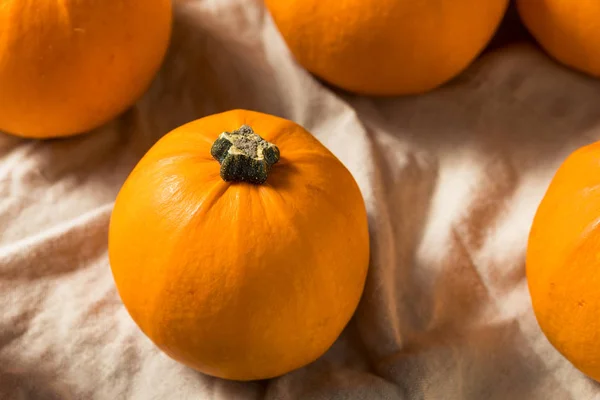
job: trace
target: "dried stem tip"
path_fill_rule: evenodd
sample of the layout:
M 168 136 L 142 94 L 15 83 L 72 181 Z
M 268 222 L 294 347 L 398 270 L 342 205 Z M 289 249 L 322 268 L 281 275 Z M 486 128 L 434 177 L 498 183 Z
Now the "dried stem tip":
M 266 141 L 253 131 L 250 126 L 244 125 L 232 132 L 222 132 L 211 147 L 211 155 L 221 164 L 220 175 L 224 181 L 241 181 L 256 184 L 263 184 L 267 179 L 271 166 L 279 161 L 280 155 L 279 149 L 273 144 Z

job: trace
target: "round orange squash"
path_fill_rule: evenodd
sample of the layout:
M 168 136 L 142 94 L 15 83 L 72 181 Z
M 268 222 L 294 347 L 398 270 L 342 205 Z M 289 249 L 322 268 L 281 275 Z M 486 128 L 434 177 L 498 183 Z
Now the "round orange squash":
M 362 294 L 368 266 L 369 248 L 367 217 L 362 196 L 355 181 L 343 164 L 314 137 L 294 122 L 255 112 L 237 110 L 207 117 L 177 128 L 157 142 L 133 170 L 118 195 L 111 218 L 109 234 L 109 257 L 115 282 L 123 302 L 135 322 L 157 346 L 174 359 L 206 374 L 234 380 L 252 380 L 274 377 L 305 365 L 318 358 L 332 345 L 352 316 Z
M 312 0 L 264 0 L 275 23 L 298 62 L 315 75 L 332 84 L 352 92 L 371 95 L 400 95 L 422 93 L 435 88 L 456 76 L 470 64 L 488 43 L 503 17 L 509 0 L 338 0 L 334 1 Z
M 169 42 L 172 15 L 171 0 L 86 0 L 74 1 L 52 0 L 3 0 L 0 6 L 0 130 L 24 137 L 43 138 L 66 136 L 84 132 L 99 126 L 123 112 L 142 95 L 160 66 Z
M 600 181 L 600 142 L 576 150 L 561 166 L 554 177 L 536 213 L 530 233 L 526 260 L 528 284 L 536 317 L 542 330 L 554 347 L 583 372 L 596 380 L 600 380 Z
M 560 62 L 570 67 L 600 78 L 600 2 L 596 0 L 518 0 L 516 4 L 522 20 L 530 32 L 547 53 Z

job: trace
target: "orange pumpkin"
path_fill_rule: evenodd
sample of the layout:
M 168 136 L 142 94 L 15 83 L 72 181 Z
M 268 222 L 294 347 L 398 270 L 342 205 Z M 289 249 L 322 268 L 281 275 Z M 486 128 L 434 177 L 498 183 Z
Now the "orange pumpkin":
M 73 1 L 51 0 L 3 0 L 0 6 L 0 130 L 24 137 L 43 138 L 72 135 L 93 129 L 115 117 L 131 105 L 142 95 L 160 66 L 169 41 L 172 15 L 171 0 L 131 0 Z
M 398 95 L 422 93 L 434 89 L 457 75 L 469 65 L 484 48 L 496 30 L 507 8 L 509 0 L 264 0 L 278 28 L 298 62 L 315 75 L 332 84 L 352 92 L 373 95 Z
M 579 149 L 569 156 L 556 173 L 536 213 L 530 234 L 527 252 L 527 277 L 534 310 L 541 329 L 555 348 L 583 372 L 596 380 L 600 380 L 600 256 L 600 142 Z
M 366 210 L 358 186 L 344 165 L 313 136 L 293 122 L 257 112 L 236 110 L 207 117 L 175 129 L 155 144 L 134 169 L 118 195 L 110 222 L 109 255 L 115 282 L 123 302 L 133 319 L 150 339 L 169 356 L 206 374 L 236 380 L 250 380 L 274 377 L 310 363 L 329 348 L 351 318 L 363 291 L 369 258 L 369 245 Z
M 600 78 L 600 2 L 596 0 L 517 0 L 517 8 L 522 20 L 530 32 L 547 53 L 560 62 L 570 67 Z

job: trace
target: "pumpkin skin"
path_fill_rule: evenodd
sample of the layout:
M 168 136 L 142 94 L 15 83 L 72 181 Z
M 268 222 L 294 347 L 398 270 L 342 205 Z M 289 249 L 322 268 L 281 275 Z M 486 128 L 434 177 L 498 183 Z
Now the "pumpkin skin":
M 526 261 L 528 283 L 534 311 L 539 325 L 551 344 L 577 368 L 595 380 L 600 380 L 600 292 L 598 288 L 600 284 L 600 171 L 600 142 L 583 147 L 571 154 L 557 171 L 536 213 L 530 233 Z
M 46 138 L 73 135 L 93 129 L 122 113 L 143 94 L 160 66 L 169 42 L 172 16 L 171 0 L 85 0 L 75 1 L 53 0 L 4 0 L 0 9 L 0 130 L 20 136 L 34 138 Z
M 236 110 L 204 118 L 175 129 L 154 145 L 133 170 L 118 195 L 111 218 L 109 233 L 109 258 L 115 282 L 123 302 L 131 316 L 145 334 L 170 357 L 203 373 L 232 380 L 254 380 L 279 376 L 314 361 L 332 345 L 353 315 L 363 291 L 369 260 L 369 242 L 366 210 L 359 188 L 344 165 L 314 137 L 295 123 L 273 116 L 242 110 Z M 262 184 L 223 180 L 221 165 L 210 155 L 221 132 L 232 132 L 247 124 L 264 139 L 278 147 L 281 159 L 270 168 L 267 181 Z
M 297 61 L 310 72 L 333 85 L 355 93 L 382 96 L 416 94 L 432 90 L 456 76 L 470 64 L 488 43 L 503 17 L 508 5 L 508 0 L 339 0 L 333 1 L 311 0 L 264 0 L 275 23 Z
M 600 2 L 593 0 L 579 0 L 575 1 L 557 0 L 516 0 L 517 9 L 524 24 L 540 45 L 548 54 L 561 63 L 575 69 L 600 78 Z

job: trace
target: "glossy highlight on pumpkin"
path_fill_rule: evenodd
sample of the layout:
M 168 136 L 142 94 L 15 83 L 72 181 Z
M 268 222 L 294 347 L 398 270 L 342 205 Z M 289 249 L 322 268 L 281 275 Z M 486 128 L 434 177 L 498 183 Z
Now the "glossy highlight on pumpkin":
M 176 360 L 209 375 L 236 380 L 256 380 L 281 375 L 314 361 L 332 345 L 353 315 L 363 291 L 369 260 L 369 240 L 366 209 L 359 188 L 345 166 L 311 134 L 293 122 L 257 112 L 234 110 L 194 121 L 174 130 L 157 142 L 132 171 L 117 197 L 109 229 L 109 258 L 117 289 L 128 312 L 144 333 L 163 351 Z M 244 180 L 225 181 L 221 176 L 221 166 L 210 150 L 224 132 L 235 132 L 247 126 L 269 144 L 261 144 L 266 149 L 276 146 L 280 157 L 271 167 L 264 184 L 250 183 Z
M 172 9 L 171 0 L 78 0 L 0 0 L 0 131 L 31 138 L 47 138 L 74 135 L 96 128 L 116 117 L 132 105 L 145 91 L 159 68 L 167 49 L 171 32 Z

